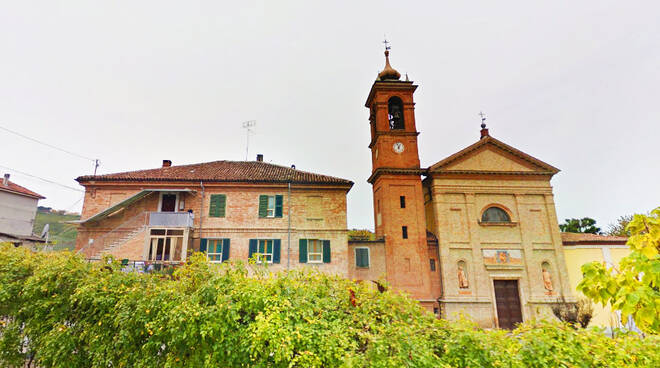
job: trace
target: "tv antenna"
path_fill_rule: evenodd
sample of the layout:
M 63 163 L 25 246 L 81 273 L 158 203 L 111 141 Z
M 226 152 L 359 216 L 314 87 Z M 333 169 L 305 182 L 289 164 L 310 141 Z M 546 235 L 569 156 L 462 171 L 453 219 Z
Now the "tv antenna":
M 256 120 L 250 120 L 242 123 L 242 128 L 246 129 L 246 152 L 245 161 L 249 160 L 248 159 L 249 147 L 249 139 L 250 133 L 251 133 L 255 132 L 251 129 L 256 126 Z

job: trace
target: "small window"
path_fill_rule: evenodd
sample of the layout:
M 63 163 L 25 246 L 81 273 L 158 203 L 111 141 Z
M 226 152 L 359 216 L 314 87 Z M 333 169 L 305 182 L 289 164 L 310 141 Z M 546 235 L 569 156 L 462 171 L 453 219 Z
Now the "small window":
M 268 196 L 267 211 L 267 217 L 274 217 L 275 215 L 275 196 Z
M 406 205 L 405 196 L 400 196 L 400 208 L 406 208 Z
M 308 251 L 308 263 L 322 263 L 322 241 L 315 239 L 310 239 L 307 241 Z
M 407 226 L 402 226 L 402 237 L 403 239 L 407 239 L 408 237 L 408 231 Z
M 439 312 L 439 308 L 435 307 L 433 309 L 434 314 L 436 314 L 436 316 Z
M 484 211 L 480 222 L 494 223 L 511 222 L 510 218 L 507 212 L 502 209 L 498 207 L 490 207 Z
M 222 194 L 213 194 L 210 196 L 209 215 L 211 217 L 225 217 L 226 195 Z
M 207 239 L 207 259 L 212 263 L 222 263 L 222 249 L 223 244 L 222 239 Z
M 355 248 L 355 263 L 357 268 L 369 268 L 370 263 L 369 254 L 369 249 L 367 248 Z
M 435 272 L 436 270 L 436 266 L 435 259 L 431 258 L 430 261 L 430 270 L 431 272 Z
M 258 251 L 259 255 L 257 259 L 257 263 L 273 263 L 273 240 L 259 240 L 258 247 Z

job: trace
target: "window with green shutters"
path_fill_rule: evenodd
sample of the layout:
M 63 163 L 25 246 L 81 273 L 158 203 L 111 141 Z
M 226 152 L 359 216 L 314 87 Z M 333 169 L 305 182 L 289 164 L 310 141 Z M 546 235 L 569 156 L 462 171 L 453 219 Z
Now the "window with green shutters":
M 283 215 L 283 195 L 259 195 L 259 218 L 275 218 L 277 217 L 281 218 Z
M 281 239 L 250 239 L 249 244 L 249 258 L 255 257 L 258 264 L 269 263 L 280 263 L 281 247 Z
M 210 196 L 209 217 L 225 217 L 226 209 L 226 194 L 213 194 Z
M 207 259 L 212 263 L 220 263 L 229 259 L 230 239 L 226 238 L 222 239 L 214 238 L 202 238 L 200 244 L 200 251 L 207 253 Z
M 367 248 L 355 248 L 355 262 L 357 268 L 369 268 L 369 249 Z
M 299 263 L 331 263 L 331 249 L 329 240 L 309 239 L 299 239 Z

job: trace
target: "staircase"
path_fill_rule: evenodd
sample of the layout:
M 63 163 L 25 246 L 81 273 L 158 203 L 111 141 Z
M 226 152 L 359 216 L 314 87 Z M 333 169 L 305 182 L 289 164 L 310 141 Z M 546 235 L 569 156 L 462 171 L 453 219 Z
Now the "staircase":
M 81 248 L 78 252 L 93 260 L 98 260 L 103 253 L 107 253 L 120 247 L 128 241 L 132 239 L 138 234 L 146 229 L 148 224 L 149 214 L 148 212 L 142 212 L 124 222 L 110 231 L 98 237 L 91 243 Z
M 98 253 L 92 256 L 90 259 L 95 260 L 100 260 L 102 254 L 111 252 L 116 249 L 121 247 L 123 244 L 132 239 L 138 234 L 146 229 L 148 227 L 144 224 L 143 226 L 129 231 L 113 242 L 106 246 Z

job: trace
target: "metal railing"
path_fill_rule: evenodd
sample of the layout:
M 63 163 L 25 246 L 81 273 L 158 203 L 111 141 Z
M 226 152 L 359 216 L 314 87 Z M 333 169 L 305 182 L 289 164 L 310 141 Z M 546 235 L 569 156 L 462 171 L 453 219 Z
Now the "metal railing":
M 154 272 L 166 272 L 173 271 L 176 267 L 180 266 L 185 262 L 181 261 L 158 261 L 140 260 L 136 260 L 122 259 L 121 261 L 122 271 L 127 272 L 149 273 Z M 102 259 L 92 258 L 87 258 L 86 260 L 91 263 L 102 262 Z
M 149 227 L 193 227 L 193 214 L 186 212 L 149 212 Z

